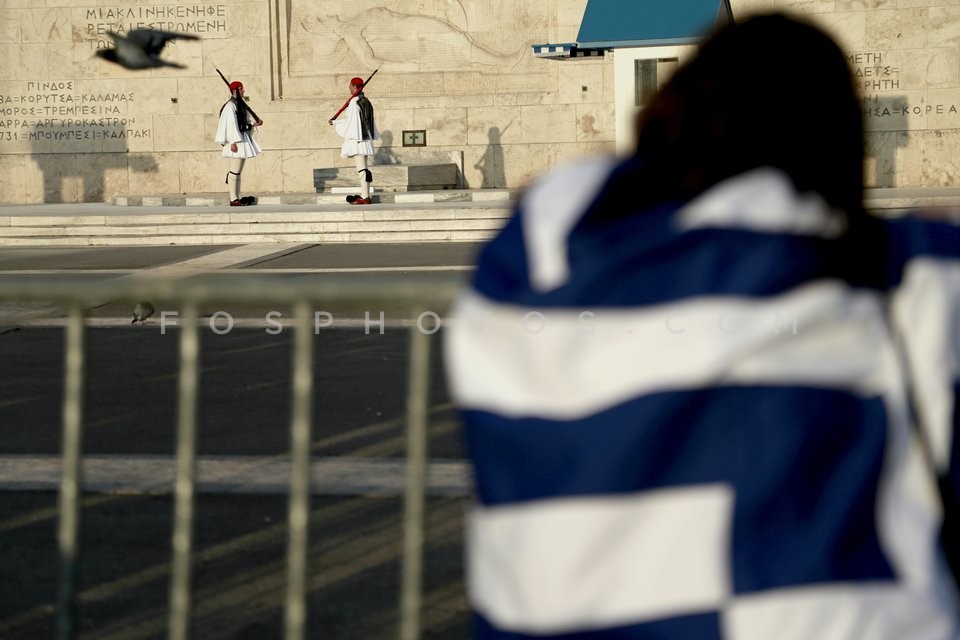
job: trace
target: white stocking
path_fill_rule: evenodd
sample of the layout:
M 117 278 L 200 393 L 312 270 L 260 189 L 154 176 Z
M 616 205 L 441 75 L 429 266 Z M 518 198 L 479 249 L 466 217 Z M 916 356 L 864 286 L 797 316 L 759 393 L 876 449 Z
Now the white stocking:
M 227 175 L 227 182 L 229 186 L 230 200 L 232 201 L 240 199 L 241 173 L 245 162 L 245 158 L 230 158 L 230 170 Z
M 361 197 L 367 200 L 370 196 L 370 184 L 366 180 L 367 166 L 368 168 L 367 156 L 362 154 L 356 154 L 355 159 L 356 167 L 358 171 L 359 175 L 361 191 Z

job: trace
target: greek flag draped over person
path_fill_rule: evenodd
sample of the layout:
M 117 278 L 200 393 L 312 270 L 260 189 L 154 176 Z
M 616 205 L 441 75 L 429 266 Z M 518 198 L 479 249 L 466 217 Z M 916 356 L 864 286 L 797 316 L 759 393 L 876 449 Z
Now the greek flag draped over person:
M 960 370 L 960 228 L 912 218 L 849 220 L 812 192 L 799 192 L 780 170 L 761 167 L 723 180 L 691 199 L 631 212 L 629 204 L 640 160 L 586 159 L 555 171 L 528 188 L 503 231 L 482 251 L 472 285 L 457 302 L 445 340 L 451 394 L 462 412 L 469 455 L 475 467 L 476 499 L 468 515 L 468 591 L 479 638 L 580 638 L 730 640 L 943 640 L 959 638 L 957 589 L 946 548 L 958 538 L 943 535 L 945 516 L 956 517 L 960 480 L 956 393 Z

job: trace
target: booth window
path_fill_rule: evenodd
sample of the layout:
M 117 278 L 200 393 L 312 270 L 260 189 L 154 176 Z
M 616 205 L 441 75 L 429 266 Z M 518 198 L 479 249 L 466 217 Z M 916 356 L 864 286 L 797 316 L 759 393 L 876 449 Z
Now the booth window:
M 635 61 L 635 107 L 643 107 L 648 105 L 655 94 L 669 78 L 678 67 L 678 58 L 659 58 L 657 59 L 639 59 Z

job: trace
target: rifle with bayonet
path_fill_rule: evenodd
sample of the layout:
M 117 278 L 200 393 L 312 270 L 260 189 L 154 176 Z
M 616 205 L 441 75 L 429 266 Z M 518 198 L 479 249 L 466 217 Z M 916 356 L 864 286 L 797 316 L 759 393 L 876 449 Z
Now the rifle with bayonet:
M 244 106 L 249 113 L 253 116 L 256 121 L 262 122 L 262 120 L 246 103 L 244 100 Z M 229 89 L 230 83 L 224 75 L 219 69 L 215 67 L 215 69 L 222 79 Z M 242 99 L 241 97 L 237 99 Z

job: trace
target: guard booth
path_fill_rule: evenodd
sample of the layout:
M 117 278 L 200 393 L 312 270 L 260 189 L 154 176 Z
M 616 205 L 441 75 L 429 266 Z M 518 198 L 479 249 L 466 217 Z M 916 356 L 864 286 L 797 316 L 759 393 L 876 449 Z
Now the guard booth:
M 697 43 L 712 30 L 733 20 L 729 0 L 635 0 L 629 3 L 622 0 L 588 0 L 575 43 L 533 45 L 534 56 L 562 60 L 573 60 L 578 58 L 611 55 L 614 64 L 616 141 L 617 151 L 624 154 L 632 151 L 637 115 L 677 68 L 696 52 Z

